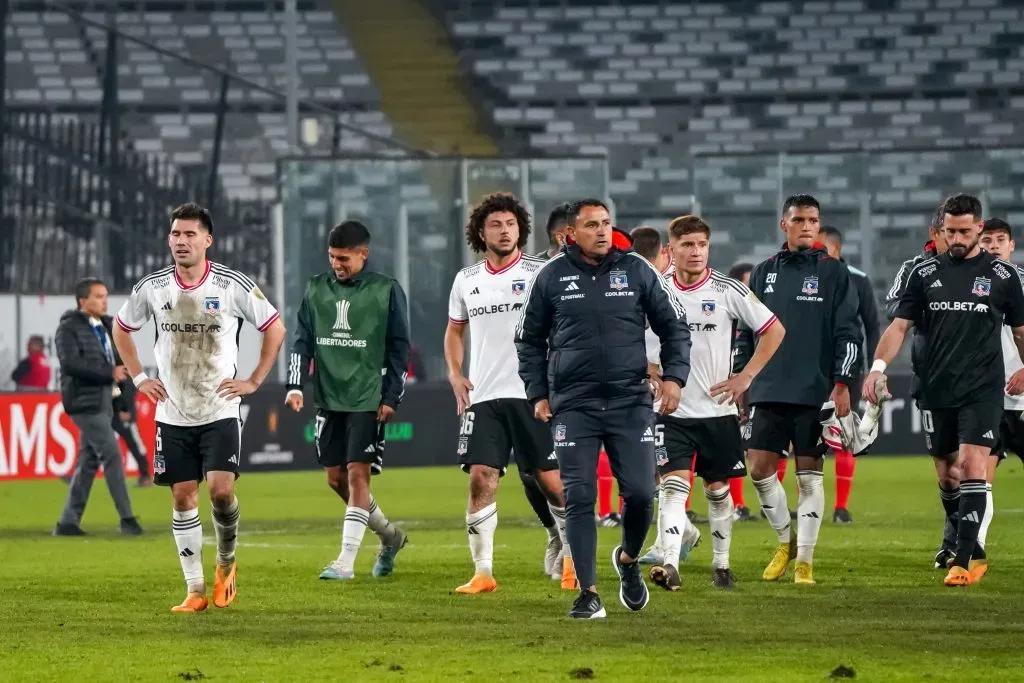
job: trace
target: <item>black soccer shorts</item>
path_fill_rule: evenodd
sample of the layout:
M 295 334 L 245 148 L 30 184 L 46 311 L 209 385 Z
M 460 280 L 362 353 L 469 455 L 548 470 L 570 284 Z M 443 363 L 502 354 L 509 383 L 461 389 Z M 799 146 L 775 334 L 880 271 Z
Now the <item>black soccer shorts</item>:
M 749 434 L 745 435 L 744 448 L 771 452 L 783 457 L 788 453 L 800 456 L 823 457 L 827 449 L 822 437 L 822 426 L 820 420 L 821 407 L 779 403 L 760 403 L 751 406 L 750 415 Z M 793 450 L 789 451 L 792 443 Z
M 497 469 L 503 476 L 513 453 L 519 469 L 523 471 L 550 471 L 558 468 L 549 426 L 535 418 L 533 408 L 527 399 L 502 398 L 473 404 L 463 413 L 458 440 L 457 452 L 458 462 L 466 473 L 472 465 L 484 465 Z
M 237 418 L 227 418 L 203 425 L 191 426 L 180 426 L 156 422 L 156 446 L 154 456 L 154 480 L 157 485 L 167 486 L 188 481 L 202 482 L 209 471 L 222 471 L 231 472 L 238 478 L 242 422 Z
M 658 416 L 655 432 L 656 457 L 660 475 L 675 471 L 694 469 L 695 473 L 706 482 L 725 482 L 730 478 L 746 476 L 746 472 L 739 424 L 737 416 L 726 416 L 698 419 Z
M 339 412 L 318 410 L 316 417 L 316 448 L 318 463 L 323 467 L 343 467 L 350 463 L 362 463 L 371 465 L 371 474 L 379 474 L 383 468 L 384 432 L 384 425 L 378 422 L 376 412 Z
M 997 444 L 993 447 L 991 455 L 998 458 L 1001 463 L 1007 456 L 1008 451 L 1015 454 L 1024 462 L 1024 422 L 1021 421 L 1022 411 L 1010 410 L 1004 410 L 1000 422 Z
M 934 457 L 947 458 L 958 451 L 960 445 L 973 445 L 993 448 L 997 445 L 1001 419 L 1003 414 L 1003 400 L 1001 396 L 997 399 L 989 400 L 955 408 L 921 409 L 921 417 L 928 453 Z

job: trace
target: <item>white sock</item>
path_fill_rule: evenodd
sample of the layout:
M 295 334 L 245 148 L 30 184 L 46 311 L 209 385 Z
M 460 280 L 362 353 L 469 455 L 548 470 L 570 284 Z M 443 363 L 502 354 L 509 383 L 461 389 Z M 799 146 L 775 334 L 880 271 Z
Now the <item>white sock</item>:
M 234 563 L 239 519 L 239 506 L 235 497 L 227 510 L 221 511 L 213 508 L 212 515 L 216 536 L 218 549 L 217 560 L 218 564 L 226 567 Z
M 784 489 L 779 481 L 777 474 L 773 472 L 768 478 L 760 480 L 752 480 L 758 495 L 761 508 L 767 518 L 770 525 L 775 531 L 781 544 L 786 544 L 790 542 L 791 532 L 791 522 L 786 494 Z
M 658 526 L 662 537 L 662 549 L 665 564 L 678 567 L 682 538 L 686 531 L 689 523 L 685 508 L 690 489 L 688 481 L 674 475 L 663 478 L 661 486 L 662 503 L 659 512 Z
M 799 493 L 798 502 L 797 561 L 811 563 L 823 517 L 825 502 L 824 498 L 823 475 L 822 471 L 806 470 L 797 470 L 797 477 Z
M 369 513 L 367 525 L 378 537 L 383 545 L 388 545 L 394 541 L 397 531 L 377 505 L 375 498 L 371 496 L 369 508 Z
M 493 539 L 498 520 L 496 503 L 492 503 L 475 513 L 467 512 L 466 521 L 470 549 L 476 573 L 491 577 L 493 564 Z
M 200 593 L 205 594 L 206 589 L 202 561 L 202 547 L 203 539 L 201 523 L 198 508 L 185 511 L 173 511 L 172 529 L 187 588 L 190 593 Z
M 982 521 L 978 532 L 977 543 L 984 551 L 986 544 L 987 534 L 994 515 L 992 484 L 986 484 L 986 506 Z
M 661 516 L 661 511 L 664 506 L 664 492 L 662 483 L 659 483 L 658 488 L 657 504 L 658 506 L 658 515 L 657 534 L 653 546 L 656 552 L 660 553 L 663 546 L 663 537 L 662 526 L 660 522 Z
M 566 535 L 566 512 L 564 507 L 556 507 L 548 503 L 549 509 L 555 520 L 555 530 L 558 537 L 561 542 L 563 550 L 560 557 L 566 557 L 571 556 Z
M 734 508 L 729 489 L 727 486 L 716 491 L 712 491 L 705 487 L 705 495 L 708 501 L 709 509 L 709 521 L 712 539 L 712 549 L 713 553 L 712 564 L 714 568 L 729 568 L 729 555 L 731 543 L 731 532 L 733 524 L 733 514 Z
M 345 515 L 342 532 L 342 549 L 336 561 L 340 570 L 346 572 L 354 571 L 354 563 L 365 531 L 369 520 L 369 512 L 358 507 L 348 506 Z

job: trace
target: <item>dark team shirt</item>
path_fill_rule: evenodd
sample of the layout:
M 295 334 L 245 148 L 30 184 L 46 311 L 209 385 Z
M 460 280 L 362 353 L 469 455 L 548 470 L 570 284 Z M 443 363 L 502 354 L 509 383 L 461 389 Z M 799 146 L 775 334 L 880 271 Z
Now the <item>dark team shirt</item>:
M 910 320 L 925 339 L 920 356 L 913 355 L 914 372 L 920 381 L 919 406 L 924 409 L 953 408 L 989 400 L 1002 401 L 1004 385 L 1004 371 L 1000 336 L 1003 322 L 1012 328 L 1024 325 L 1024 278 L 1014 266 L 983 252 L 974 257 L 960 261 L 951 258 L 948 253 L 922 260 L 910 271 L 906 287 L 894 313 L 894 317 Z

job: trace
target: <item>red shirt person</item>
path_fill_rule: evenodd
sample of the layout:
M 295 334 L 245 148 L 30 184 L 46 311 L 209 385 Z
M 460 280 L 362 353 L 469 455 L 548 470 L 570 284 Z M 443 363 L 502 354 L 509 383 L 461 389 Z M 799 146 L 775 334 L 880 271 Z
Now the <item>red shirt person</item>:
M 21 360 L 12 373 L 11 377 L 19 391 L 42 391 L 49 388 L 52 372 L 50 364 L 45 352 L 45 345 L 43 337 L 34 334 L 27 342 L 27 356 Z

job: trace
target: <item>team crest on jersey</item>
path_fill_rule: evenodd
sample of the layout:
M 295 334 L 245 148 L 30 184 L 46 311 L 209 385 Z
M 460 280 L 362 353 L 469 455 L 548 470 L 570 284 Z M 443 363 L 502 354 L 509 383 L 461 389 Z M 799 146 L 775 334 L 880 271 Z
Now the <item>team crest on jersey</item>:
M 520 279 L 512 281 L 512 290 L 515 295 L 521 295 L 525 291 L 526 287 L 526 283 L 524 279 Z
M 812 295 L 817 295 L 819 290 L 819 281 L 817 276 L 812 276 L 804 279 L 801 291 L 803 294 Z
M 554 440 L 559 441 L 565 441 L 566 437 L 567 430 L 565 425 L 560 425 L 555 426 Z
M 215 316 L 220 310 L 220 301 L 218 297 L 206 297 L 204 300 L 203 307 L 204 311 L 209 315 Z
M 611 271 L 610 276 L 610 287 L 614 290 L 621 290 L 628 287 L 628 279 L 626 271 Z
M 979 296 L 986 296 L 990 294 L 991 288 L 991 280 L 987 278 L 977 277 L 974 281 L 972 289 L 972 294 Z
M 459 455 L 463 455 L 467 453 L 468 449 L 468 437 L 463 436 L 459 438 L 457 453 Z
M 705 300 L 701 302 L 701 311 L 705 316 L 709 316 L 713 315 L 716 309 L 716 302 L 712 300 Z

